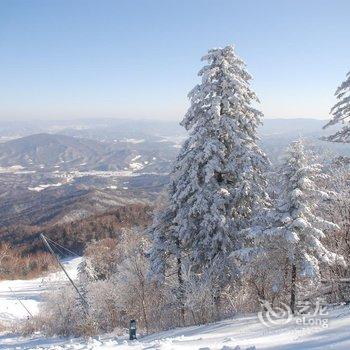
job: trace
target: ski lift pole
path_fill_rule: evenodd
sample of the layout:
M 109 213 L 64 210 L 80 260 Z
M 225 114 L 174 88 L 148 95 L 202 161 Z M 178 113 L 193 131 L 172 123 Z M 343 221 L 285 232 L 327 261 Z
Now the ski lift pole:
M 29 316 L 33 318 L 33 315 L 32 314 L 28 309 L 16 295 L 14 291 L 9 287 L 7 288 L 10 290 L 13 295 L 17 300 L 20 304 L 26 311 L 29 315 Z
M 50 245 L 46 239 L 46 237 L 41 232 L 40 236 L 48 250 L 53 255 L 60 267 L 62 269 L 69 281 L 72 285 L 77 293 L 80 299 L 85 312 L 88 314 L 88 304 L 76 285 L 69 275 L 66 270 L 57 256 L 54 252 Z

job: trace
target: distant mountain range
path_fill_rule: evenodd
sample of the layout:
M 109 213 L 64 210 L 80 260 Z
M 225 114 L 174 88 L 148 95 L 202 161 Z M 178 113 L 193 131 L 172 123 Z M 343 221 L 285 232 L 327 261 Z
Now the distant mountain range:
M 293 137 L 301 135 L 305 137 L 310 136 L 320 136 L 328 133 L 328 131 L 326 132 L 322 129 L 326 122 L 325 120 L 300 118 L 296 118 L 294 119 L 263 119 L 263 125 L 259 129 L 260 134 L 264 136 L 274 135 L 278 135 L 287 134 Z
M 117 119 L 104 119 L 81 120 L 49 121 L 25 121 L 21 122 L 17 121 L 0 121 L 0 137 L 7 138 L 11 138 L 41 133 L 54 133 L 100 140 L 111 140 L 127 138 L 130 139 L 146 139 L 150 138 L 153 140 L 166 136 L 186 134 L 185 130 L 179 125 L 179 121 L 139 120 Z M 295 134 L 300 132 L 304 134 L 322 134 L 322 127 L 326 124 L 326 120 L 306 118 L 290 119 L 275 119 L 263 118 L 263 125 L 260 129 L 262 134 L 285 133 Z
M 102 141 L 127 140 L 160 140 L 164 137 L 175 135 L 185 135 L 184 129 L 175 121 L 143 120 L 113 119 L 104 119 L 99 119 L 84 120 L 46 121 L 0 121 L 0 140 L 6 141 L 10 139 L 43 133 L 58 134 L 91 139 Z
M 320 153 L 327 153 L 329 157 L 346 156 L 350 156 L 350 145 L 346 144 L 332 143 L 319 140 L 324 136 L 332 134 L 337 130 L 337 126 L 323 130 L 323 126 L 326 124 L 326 120 L 311 119 L 305 119 L 300 118 L 296 119 L 265 119 L 263 124 L 259 129 L 262 147 L 273 162 L 277 161 L 283 156 L 285 148 L 287 147 L 289 143 L 299 138 L 304 138 L 311 148 Z
M 106 119 L 97 121 L 53 122 L 48 122 L 41 124 L 21 124 L 0 122 L 0 136 L 5 142 L 0 143 L 0 167 L 21 166 L 27 169 L 66 170 L 77 170 L 81 171 L 98 170 L 102 171 L 115 170 L 126 170 L 130 169 L 136 172 L 168 172 L 182 142 L 187 135 L 186 131 L 175 122 L 113 120 Z M 298 137 L 303 137 L 313 141 L 316 147 L 329 149 L 336 154 L 349 155 L 348 145 L 337 145 L 319 141 L 320 137 L 329 134 L 335 130 L 322 130 L 325 121 L 314 119 L 265 119 L 263 124 L 259 129 L 262 146 L 272 159 L 276 159 L 281 154 L 281 150 Z
M 74 163 L 93 160 L 96 162 L 104 150 L 103 145 L 96 141 L 92 140 L 81 139 L 70 137 L 64 135 L 46 134 L 34 134 L 0 144 L 0 163 L 3 167 L 16 165 L 20 165 L 24 167 L 31 167 L 43 164 L 50 166 L 67 162 L 74 162 Z
M 137 205 L 153 205 L 169 179 L 168 175 L 183 141 L 187 135 L 186 131 L 175 122 L 111 120 L 90 121 L 27 123 L 0 122 L 0 238 L 21 237 L 23 232 L 37 232 L 80 220 L 124 206 Z M 321 130 L 326 121 L 311 119 L 266 119 L 259 129 L 260 141 L 263 148 L 273 162 L 278 161 L 288 143 L 300 137 L 306 138 L 315 150 L 326 150 L 328 159 L 341 155 L 350 156 L 350 145 L 336 144 L 320 141 L 320 137 L 331 132 Z
M 57 134 L 48 134 L 40 133 L 0 143 L 0 167 L 6 168 L 13 166 L 20 166 L 23 168 L 31 170 L 63 170 L 67 171 L 71 170 L 84 171 L 92 170 L 107 171 L 111 170 L 156 171 L 168 172 L 170 168 L 170 161 L 174 159 L 178 151 L 174 142 L 160 141 L 140 140 L 130 139 L 118 141 L 103 142 L 96 140 Z

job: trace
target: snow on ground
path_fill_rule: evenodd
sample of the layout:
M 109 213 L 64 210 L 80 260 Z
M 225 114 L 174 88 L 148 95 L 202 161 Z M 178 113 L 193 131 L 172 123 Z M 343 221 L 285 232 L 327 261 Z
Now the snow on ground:
M 28 187 L 28 190 L 32 191 L 41 192 L 41 191 L 51 187 L 59 187 L 63 185 L 62 183 L 56 183 L 54 184 L 43 184 L 39 185 L 36 187 Z
M 42 300 L 42 294 L 51 288 L 55 288 L 59 284 L 65 283 L 67 280 L 62 271 L 58 271 L 49 274 L 45 277 L 29 280 L 8 280 L 0 282 L 0 322 L 5 323 L 27 317 L 28 313 L 17 299 L 19 299 L 32 314 L 37 314 L 39 304 Z M 77 277 L 77 267 L 81 261 L 81 258 L 76 258 L 72 259 L 66 260 L 63 263 L 67 270 L 70 276 L 74 279 Z
M 130 168 L 134 171 L 140 170 L 143 169 L 144 165 L 141 163 L 136 162 L 132 162 L 131 164 L 130 162 Z
M 140 139 L 126 138 L 127 139 L 117 140 L 113 140 L 116 142 L 125 142 L 135 144 L 142 143 L 146 141 L 144 139 Z
M 131 158 L 131 162 L 134 162 L 140 159 L 141 157 L 141 155 L 139 155 L 135 156 L 132 160 Z
M 24 167 L 20 165 L 12 165 L 14 166 L 6 167 L 0 167 L 0 172 L 2 173 L 13 172 L 20 171 L 24 169 Z
M 328 319 L 328 327 L 304 325 L 297 324 L 293 321 L 285 325 L 276 325 L 270 328 L 262 324 L 256 315 L 242 316 L 208 325 L 179 328 L 142 337 L 135 341 L 129 341 L 126 336 L 122 337 L 107 335 L 86 340 L 80 338 L 70 339 L 58 337 L 45 338 L 39 334 L 29 337 L 24 337 L 14 334 L 0 334 L 0 350 L 18 349 L 85 350 L 91 349 L 104 350 L 209 350 L 244 350 L 248 349 L 265 350 L 325 350 L 329 349 L 344 350 L 350 350 L 350 307 L 338 307 L 330 310 L 324 317 Z M 0 321 L 4 322 L 26 317 L 26 311 L 11 293 L 9 287 L 15 291 L 16 295 L 32 313 L 38 312 L 38 307 L 42 299 L 42 293 L 66 281 L 62 272 L 54 272 L 43 278 L 31 280 L 0 281 Z M 71 276 L 76 279 L 78 265 L 82 259 L 78 258 L 69 260 L 64 263 Z
M 298 327 L 292 324 L 270 329 L 262 325 L 255 316 L 243 317 L 216 323 L 211 325 L 182 328 L 147 336 L 132 342 L 124 339 L 111 336 L 107 336 L 84 341 L 80 339 L 44 338 L 38 336 L 31 338 L 21 338 L 14 335 L 0 337 L 0 348 L 5 349 L 54 349 L 58 350 L 69 349 L 91 349 L 108 350 L 112 349 L 127 350 L 203 350 L 232 350 L 239 346 L 241 350 L 251 348 L 255 345 L 256 350 L 262 349 L 277 350 L 304 350 L 308 349 L 321 350 L 333 349 L 342 350 L 350 350 L 350 335 L 348 331 L 350 324 L 350 309 L 337 309 L 330 312 L 330 323 L 328 328 L 314 327 Z
M 141 163 L 136 161 L 141 159 L 141 155 L 138 155 L 136 156 L 132 159 L 131 158 L 131 162 L 129 166 L 133 171 L 137 171 L 143 169 L 144 165 Z
M 0 174 L 5 174 L 9 173 L 18 174 L 27 174 L 34 173 L 37 171 L 33 171 L 25 170 L 25 168 L 23 166 L 19 165 L 13 165 L 15 166 L 5 167 L 0 167 Z
M 329 349 L 344 350 L 350 350 L 350 308 L 339 308 L 329 312 L 329 328 L 310 326 L 298 326 L 292 323 L 269 328 L 261 324 L 255 315 L 231 319 L 208 325 L 180 328 L 143 337 L 135 341 L 126 340 L 126 337 L 118 337 L 111 335 L 103 336 L 84 340 L 80 338 L 68 339 L 56 337 L 44 338 L 39 335 L 29 338 L 12 335 L 0 335 L 0 349 L 32 349 L 71 350 L 86 349 L 109 350 L 205 350 L 245 350 L 249 349 L 280 350 L 325 350 Z

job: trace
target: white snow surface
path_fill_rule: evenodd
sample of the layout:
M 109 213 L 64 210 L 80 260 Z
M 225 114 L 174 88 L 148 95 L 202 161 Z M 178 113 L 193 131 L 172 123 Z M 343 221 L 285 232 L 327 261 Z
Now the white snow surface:
M 132 162 L 131 164 L 130 162 L 130 168 L 134 171 L 140 170 L 143 169 L 144 165 L 141 163 L 136 162 Z
M 0 350 L 23 349 L 79 350 L 88 349 L 109 350 L 113 349 L 122 350 L 130 349 L 137 350 L 249 350 L 255 349 L 274 350 L 325 350 L 329 349 L 344 350 L 350 350 L 350 306 L 331 309 L 327 317 L 329 321 L 328 328 L 298 325 L 292 322 L 286 325 L 279 325 L 269 328 L 260 323 L 257 315 L 242 316 L 207 325 L 179 328 L 142 337 L 135 341 L 129 341 L 125 335 L 121 337 L 111 334 L 89 339 L 53 337 L 46 338 L 39 334 L 29 337 L 22 337 L 17 334 L 9 333 L 0 334 Z M 66 281 L 65 276 L 60 272 L 54 272 L 45 277 L 31 280 L 24 280 L 4 281 L 0 282 L 0 322 L 27 317 L 26 311 L 15 299 L 7 287 L 11 287 L 28 309 L 33 313 L 38 312 L 39 303 L 42 302 L 42 293 Z M 78 265 L 81 258 L 67 260 L 64 263 L 71 277 L 76 278 Z
M 30 338 L 17 336 L 13 334 L 0 336 L 0 349 L 45 349 L 58 350 L 69 349 L 74 350 L 78 349 L 121 350 L 131 349 L 136 350 L 243 350 L 249 349 L 280 350 L 325 350 L 329 349 L 344 350 L 350 349 L 350 334 L 348 330 L 350 325 L 350 309 L 343 307 L 332 310 L 329 315 L 329 328 L 310 326 L 297 326 L 292 323 L 271 328 L 262 325 L 255 315 L 235 318 L 208 325 L 180 328 L 143 337 L 135 341 L 129 341 L 124 337 L 109 335 L 84 340 L 80 338 L 72 339 L 55 337 L 45 338 L 39 335 Z
M 56 183 L 54 184 L 42 184 L 36 187 L 28 187 L 29 192 L 30 191 L 33 191 L 40 192 L 48 188 L 53 187 L 59 187 L 63 185 L 62 183 Z
M 6 323 L 11 321 L 15 321 L 19 319 L 25 318 L 29 315 L 25 309 L 17 299 L 19 299 L 32 314 L 36 314 L 38 311 L 39 303 L 42 302 L 42 294 L 52 288 L 54 288 L 63 283 L 66 283 L 67 279 L 62 271 L 58 271 L 48 274 L 47 276 L 30 280 L 10 280 L 0 281 L 0 323 Z M 77 268 L 82 258 L 75 258 L 64 260 L 63 264 L 72 279 L 76 279 L 77 275 Z M 0 343 L 0 350 L 1 348 L 1 341 Z

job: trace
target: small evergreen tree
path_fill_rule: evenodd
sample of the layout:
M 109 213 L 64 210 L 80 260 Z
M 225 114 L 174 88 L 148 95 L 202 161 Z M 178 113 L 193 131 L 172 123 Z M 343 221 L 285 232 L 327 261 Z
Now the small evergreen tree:
M 338 100 L 338 101 L 333 107 L 331 111 L 332 119 L 323 127 L 326 128 L 339 123 L 343 124 L 343 128 L 339 131 L 332 135 L 325 138 L 326 140 L 334 142 L 346 143 L 350 143 L 350 124 L 349 126 L 350 118 L 350 71 L 347 75 L 347 79 L 338 87 L 335 94 Z
M 314 279 L 320 276 L 320 268 L 321 264 L 328 266 L 338 263 L 345 264 L 344 259 L 340 256 L 330 251 L 322 244 L 322 240 L 325 236 L 325 230 L 334 230 L 340 227 L 316 215 L 316 211 L 319 201 L 328 197 L 327 193 L 319 190 L 316 183 L 322 176 L 319 164 L 310 164 L 302 142 L 298 141 L 292 143 L 288 149 L 281 171 L 281 191 L 277 203 L 275 215 L 275 226 L 264 232 L 265 239 L 271 248 L 271 238 L 273 243 L 273 253 L 277 251 L 279 256 L 284 256 L 289 263 L 290 279 L 290 306 L 293 314 L 295 310 L 298 277 Z

